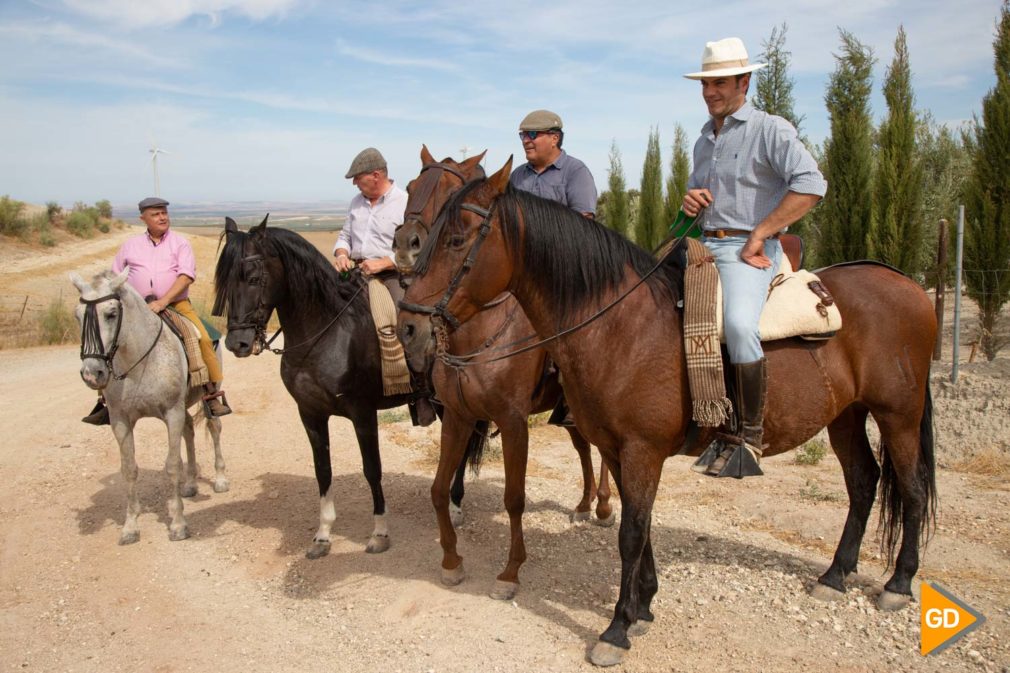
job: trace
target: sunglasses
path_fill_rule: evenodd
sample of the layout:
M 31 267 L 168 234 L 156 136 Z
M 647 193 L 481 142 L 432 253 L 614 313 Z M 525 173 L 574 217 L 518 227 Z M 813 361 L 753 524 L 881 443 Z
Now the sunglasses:
M 540 135 L 557 133 L 557 130 L 529 130 L 527 131 L 520 131 L 519 134 L 520 139 L 524 139 L 527 138 L 532 141 L 536 139 Z

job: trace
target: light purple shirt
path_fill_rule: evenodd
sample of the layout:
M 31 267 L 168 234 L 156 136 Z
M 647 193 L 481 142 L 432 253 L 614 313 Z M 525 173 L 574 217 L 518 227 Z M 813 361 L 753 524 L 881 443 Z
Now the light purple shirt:
M 394 184 L 380 197 L 374 205 L 361 193 L 351 199 L 347 220 L 338 235 L 333 251 L 342 248 L 348 250 L 352 259 L 374 259 L 386 257 L 392 260 L 393 255 L 392 244 L 396 227 L 403 223 L 408 194 Z
M 159 299 L 166 294 L 181 274 L 196 280 L 195 259 L 191 244 L 182 236 L 169 229 L 156 245 L 147 231 L 126 240 L 118 252 L 113 263 L 113 271 L 118 274 L 125 268 L 129 267 L 128 282 L 144 297 L 153 294 Z M 188 298 L 188 287 L 174 300 L 178 301 Z

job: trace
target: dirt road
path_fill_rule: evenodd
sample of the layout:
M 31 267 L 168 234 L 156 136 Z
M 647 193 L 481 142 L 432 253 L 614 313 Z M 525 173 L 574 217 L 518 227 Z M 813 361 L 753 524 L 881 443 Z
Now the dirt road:
M 344 496 L 330 556 L 313 562 L 304 557 L 319 517 L 309 446 L 272 355 L 224 362 L 229 400 L 237 412 L 224 420 L 223 442 L 232 491 L 215 495 L 204 477 L 197 497 L 185 503 L 192 539 L 175 543 L 167 539 L 164 427 L 151 419 L 138 425 L 142 541 L 124 548 L 116 544 L 125 506 L 117 446 L 109 429 L 80 424 L 95 397 L 79 380 L 77 346 L 0 351 L 4 440 L 0 447 L 0 471 L 7 485 L 0 493 L 0 671 L 119 671 L 247 673 L 254 671 L 590 671 L 585 654 L 611 617 L 619 575 L 617 529 L 570 523 L 568 516 L 580 493 L 576 455 L 558 428 L 533 428 L 525 524 L 528 557 L 517 599 L 498 603 L 486 595 L 505 560 L 507 533 L 501 464 L 492 460 L 468 487 L 459 545 L 469 577 L 457 588 L 440 584 L 437 533 L 428 494 L 437 446 L 437 428 L 412 429 L 402 413 L 386 415 L 380 431 L 392 548 L 378 557 L 363 552 L 371 526 L 371 503 L 349 421 L 332 419 L 334 476 Z M 831 454 L 815 467 L 796 465 L 790 455 L 767 460 L 765 478 L 740 482 L 699 478 L 684 457 L 668 460 L 652 526 L 660 582 L 654 628 L 634 640 L 625 671 L 1003 671 L 1010 665 L 1010 493 L 1004 472 L 991 476 L 948 469 L 963 462 L 967 446 L 1005 452 L 1007 407 L 1006 364 L 974 363 L 957 387 L 936 382 L 940 508 L 939 529 L 922 562 L 919 578 L 937 582 L 981 611 L 989 622 L 940 655 L 920 657 L 918 604 L 898 614 L 877 612 L 873 602 L 886 577 L 871 534 L 866 537 L 860 568 L 844 601 L 827 604 L 808 598 L 807 588 L 828 565 L 845 517 L 846 499 L 840 470 Z M 34 260 L 0 280 L 72 292 L 64 271 L 101 263 L 89 247 L 82 259 L 58 255 L 52 264 Z M 206 285 L 214 243 L 197 243 Z M 208 440 L 199 436 L 201 462 L 212 472 Z

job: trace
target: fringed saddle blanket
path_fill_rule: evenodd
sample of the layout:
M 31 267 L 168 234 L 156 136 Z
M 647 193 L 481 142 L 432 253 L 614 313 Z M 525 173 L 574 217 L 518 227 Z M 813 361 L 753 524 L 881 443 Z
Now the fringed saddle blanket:
M 169 321 L 175 332 L 182 340 L 188 363 L 190 387 L 198 387 L 210 382 L 208 371 L 203 359 L 199 344 L 200 332 L 194 324 L 175 310 L 166 310 L 160 314 Z
M 402 345 L 396 334 L 397 310 L 389 291 L 383 283 L 376 279 L 371 279 L 368 284 L 368 293 L 371 312 L 376 328 L 380 347 L 383 384 L 383 393 L 387 396 L 411 392 L 411 379 Z

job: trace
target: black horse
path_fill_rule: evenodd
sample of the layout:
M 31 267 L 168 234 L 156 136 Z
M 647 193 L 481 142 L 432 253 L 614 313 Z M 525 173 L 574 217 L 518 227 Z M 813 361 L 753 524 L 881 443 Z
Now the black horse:
M 320 497 L 320 524 L 306 557 L 319 558 L 329 553 L 331 528 L 337 516 L 336 499 L 333 491 L 328 418 L 335 414 L 352 420 L 362 458 L 363 470 L 373 496 L 374 528 L 365 550 L 370 553 L 384 552 L 390 545 L 381 480 L 377 411 L 406 404 L 408 395 L 383 395 L 379 345 L 362 278 L 356 273 L 344 279 L 318 250 L 296 232 L 267 226 L 267 218 L 244 234 L 230 217 L 225 220 L 224 244 L 215 272 L 215 315 L 228 315 L 227 348 L 239 358 L 260 353 L 266 346 L 266 324 L 275 309 L 285 337 L 280 369 L 282 381 L 298 405 L 299 414 L 311 444 Z M 486 435 L 475 431 L 469 453 L 477 460 Z M 455 489 L 462 498 L 462 468 Z

